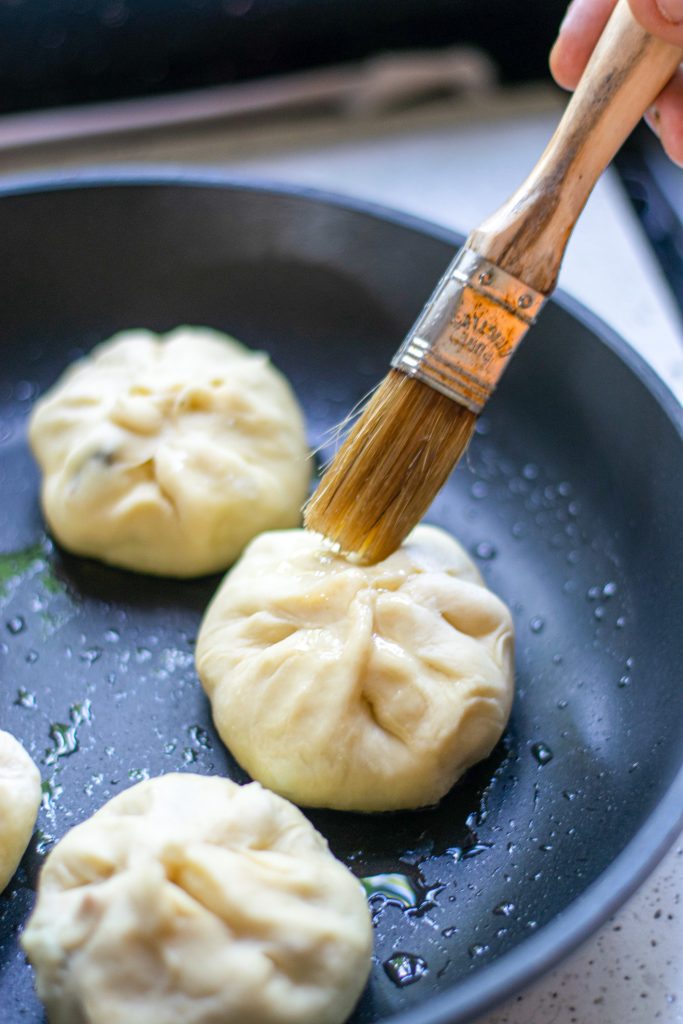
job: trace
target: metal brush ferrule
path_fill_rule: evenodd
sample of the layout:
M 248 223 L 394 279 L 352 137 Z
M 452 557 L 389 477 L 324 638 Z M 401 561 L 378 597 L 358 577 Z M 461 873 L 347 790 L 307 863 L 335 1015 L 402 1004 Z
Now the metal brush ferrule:
M 489 399 L 509 360 L 546 301 L 546 297 L 470 249 L 464 248 L 457 255 L 392 361 L 392 366 L 411 377 L 415 377 L 478 414 Z

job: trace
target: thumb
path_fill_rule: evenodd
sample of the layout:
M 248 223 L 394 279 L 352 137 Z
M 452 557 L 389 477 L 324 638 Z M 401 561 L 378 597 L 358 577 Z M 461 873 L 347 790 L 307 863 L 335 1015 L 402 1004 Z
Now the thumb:
M 683 0 L 629 0 L 630 6 L 634 16 L 646 30 L 672 44 L 683 48 Z

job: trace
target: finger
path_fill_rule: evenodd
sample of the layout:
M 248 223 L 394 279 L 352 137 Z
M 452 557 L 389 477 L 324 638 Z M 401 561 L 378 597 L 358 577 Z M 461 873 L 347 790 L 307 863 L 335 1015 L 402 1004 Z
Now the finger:
M 550 56 L 550 67 L 552 75 L 560 86 L 567 89 L 574 89 L 602 32 L 616 4 L 616 0 L 573 0 L 568 9 Z
M 671 159 L 676 163 L 683 167 L 683 68 L 679 68 L 674 77 L 657 99 L 646 115 L 646 121 L 661 140 L 665 150 Z
M 632 11 L 635 17 L 648 31 L 673 44 L 683 48 L 683 0 L 629 0 Z

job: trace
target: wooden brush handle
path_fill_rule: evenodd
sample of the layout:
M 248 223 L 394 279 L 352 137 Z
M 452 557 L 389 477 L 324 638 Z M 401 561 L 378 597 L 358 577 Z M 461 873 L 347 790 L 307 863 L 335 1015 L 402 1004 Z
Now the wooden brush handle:
M 619 0 L 559 125 L 538 163 L 526 181 L 502 208 L 471 234 L 467 246 L 538 291 L 547 294 L 554 288 L 567 242 L 577 219 L 599 176 L 672 75 L 683 58 L 683 50 L 649 35 L 634 19 L 627 0 Z

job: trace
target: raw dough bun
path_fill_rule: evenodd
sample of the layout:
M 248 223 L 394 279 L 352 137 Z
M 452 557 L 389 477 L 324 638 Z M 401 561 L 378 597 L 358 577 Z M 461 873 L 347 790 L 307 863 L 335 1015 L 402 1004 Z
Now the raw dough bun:
M 41 778 L 38 769 L 22 745 L 10 734 L 0 729 L 0 892 L 4 890 L 15 872 L 31 838 L 41 801 Z
M 367 903 L 359 882 L 331 854 L 324 839 L 296 808 L 254 783 L 243 787 L 223 778 L 173 774 L 142 782 L 113 799 L 91 818 L 70 831 L 49 855 L 42 870 L 36 908 L 23 935 L 22 943 L 36 971 L 36 986 L 53 1024 L 341 1024 L 352 1010 L 369 974 L 372 931 Z
M 260 535 L 225 579 L 206 612 L 197 643 L 197 669 L 212 704 L 214 720 L 221 737 L 244 768 L 266 786 L 303 805 L 370 811 L 417 807 L 437 802 L 469 766 L 487 756 L 501 735 L 509 714 L 513 690 L 512 625 L 508 608 L 486 588 L 473 563 L 453 537 L 433 527 L 421 526 L 385 561 L 370 567 L 357 566 L 327 550 L 320 536 L 301 529 Z
M 287 381 L 269 362 L 265 353 L 250 351 L 236 341 L 208 328 L 181 327 L 162 337 L 142 329 L 120 333 L 71 366 L 34 408 L 28 436 L 43 474 L 42 501 L 45 516 L 55 537 L 69 550 L 133 570 L 177 577 L 197 576 L 224 569 L 233 562 L 248 541 L 264 529 L 298 525 L 310 475 L 302 412 Z

